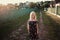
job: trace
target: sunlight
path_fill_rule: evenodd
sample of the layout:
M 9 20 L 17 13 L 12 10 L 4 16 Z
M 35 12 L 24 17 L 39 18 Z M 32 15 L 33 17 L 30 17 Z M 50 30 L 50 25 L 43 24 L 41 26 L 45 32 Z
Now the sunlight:
M 14 3 L 26 2 L 27 1 L 32 2 L 36 2 L 39 1 L 37 2 L 42 1 L 52 1 L 50 0 L 12 0 L 14 1 L 10 0 L 0 0 L 0 4 L 5 4 L 5 5 L 9 3 L 16 4 Z

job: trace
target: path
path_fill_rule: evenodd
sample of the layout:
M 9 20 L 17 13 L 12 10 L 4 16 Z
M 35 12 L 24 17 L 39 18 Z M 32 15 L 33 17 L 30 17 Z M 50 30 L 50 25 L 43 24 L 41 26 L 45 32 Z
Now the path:
M 40 13 L 40 20 L 39 25 L 40 23 L 39 27 L 40 25 L 39 32 L 39 37 L 40 39 L 38 40 L 49 40 L 47 37 L 48 31 L 46 26 L 44 26 L 43 22 L 42 13 Z

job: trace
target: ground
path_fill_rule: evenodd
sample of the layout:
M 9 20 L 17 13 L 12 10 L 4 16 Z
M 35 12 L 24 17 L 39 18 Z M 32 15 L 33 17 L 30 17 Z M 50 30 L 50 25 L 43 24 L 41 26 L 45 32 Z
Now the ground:
M 39 23 L 39 27 L 38 28 L 39 28 L 39 33 L 38 33 L 39 39 L 38 40 L 60 40 L 59 36 L 60 37 L 59 33 L 60 34 L 60 18 L 55 15 L 53 15 L 46 12 L 42 12 L 42 13 L 40 12 L 40 13 L 37 13 L 37 18 Z M 15 23 L 12 22 L 18 22 L 18 26 L 16 25 L 16 27 L 18 28 L 13 30 L 12 32 L 10 32 L 10 34 L 8 35 L 8 37 L 5 37 L 3 40 L 29 40 L 29 37 L 28 38 L 27 25 L 26 24 L 27 24 L 27 21 L 29 17 L 28 16 L 29 16 L 29 14 L 26 14 L 27 15 L 21 16 L 21 17 L 18 17 L 18 20 L 9 21 L 8 24 L 6 24 L 7 25 L 11 26 L 11 25 L 13 26 L 12 24 L 14 24 L 14 27 L 12 27 L 13 28 L 15 27 Z M 24 19 L 23 19 L 24 18 Z M 11 24 L 12 23 L 12 24 Z M 4 24 L 5 25 L 5 24 Z M 8 26 L 7 27 L 8 27 Z M 0 30 L 1 30 L 1 29 Z
M 39 39 L 37 40 L 59 40 L 59 36 L 60 38 L 59 33 L 58 31 L 60 30 L 60 28 L 59 30 L 60 26 L 59 28 L 60 24 L 60 18 L 57 17 L 57 16 L 44 12 L 46 13 L 39 13 L 40 15 L 40 19 L 38 20 L 39 22 L 39 32 L 38 36 L 39 34 Z M 11 33 L 11 35 L 9 35 L 9 39 L 7 40 L 29 40 L 29 39 L 26 27 L 24 26 L 26 26 L 25 22 L 24 24 L 20 26 L 21 27 Z M 57 24 L 56 25 L 56 23 L 57 23 Z
M 60 28 L 60 18 L 55 15 L 47 13 L 44 13 L 43 16 L 44 23 L 47 28 L 48 32 L 47 37 L 48 38 L 51 40 L 60 40 L 60 38 L 58 37 L 60 37 L 59 33 L 60 35 L 60 30 L 59 32 Z

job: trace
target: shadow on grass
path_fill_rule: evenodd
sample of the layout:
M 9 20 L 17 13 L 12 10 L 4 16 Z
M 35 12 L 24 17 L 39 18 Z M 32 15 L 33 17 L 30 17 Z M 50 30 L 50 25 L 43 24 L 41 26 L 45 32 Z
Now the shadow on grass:
M 0 27 L 0 38 L 1 40 L 6 37 L 13 31 L 19 28 L 22 24 L 26 23 L 26 22 L 29 17 L 28 18 L 29 14 L 28 14 L 21 16 L 16 19 L 12 20 L 14 19 L 6 21 L 5 22 L 1 21 L 0 24 L 1 22 Z M 24 26 L 24 28 L 25 28 L 25 27 Z
M 48 31 L 47 38 L 51 39 L 52 40 L 60 40 L 60 24 L 59 24 L 53 19 L 45 13 L 43 13 L 43 21 L 45 22 L 42 22 L 46 25 L 44 26 L 47 26 Z
M 27 27 L 26 29 L 27 24 L 26 26 L 27 22 L 27 21 L 29 17 L 29 13 L 27 14 L 26 14 L 22 16 L 20 16 L 16 19 L 9 20 L 5 21 L 1 21 L 0 24 L 0 39 L 2 40 L 6 40 L 3 38 L 7 38 L 8 39 L 9 34 L 15 30 L 19 28 L 20 28 L 21 25 L 25 25 L 23 29 L 25 34 L 26 32 L 27 34 Z M 37 12 L 37 18 L 38 20 L 40 16 Z M 20 35 L 21 35 L 21 34 L 20 33 Z

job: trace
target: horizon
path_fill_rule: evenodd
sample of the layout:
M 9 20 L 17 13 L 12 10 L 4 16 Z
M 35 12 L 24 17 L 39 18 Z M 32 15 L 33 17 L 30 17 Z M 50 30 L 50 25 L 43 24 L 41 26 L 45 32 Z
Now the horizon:
M 14 1 L 10 0 L 6 1 L 8 0 L 0 0 L 0 4 L 2 4 L 6 5 L 10 3 L 13 4 L 17 3 L 18 4 L 22 2 L 23 3 L 27 1 L 30 2 L 34 2 L 45 1 L 52 1 L 50 0 L 12 0 Z

